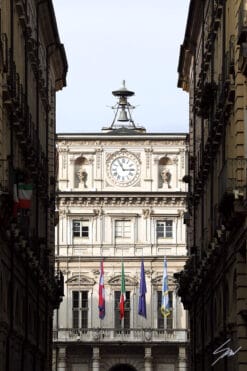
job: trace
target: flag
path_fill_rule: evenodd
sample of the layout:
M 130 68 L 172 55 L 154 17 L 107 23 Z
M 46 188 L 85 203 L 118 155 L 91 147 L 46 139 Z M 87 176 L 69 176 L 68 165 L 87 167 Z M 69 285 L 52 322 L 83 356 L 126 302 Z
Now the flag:
M 167 269 L 167 265 L 166 258 L 164 258 L 164 269 L 163 274 L 162 291 L 161 310 L 162 315 L 165 317 L 169 316 L 170 314 L 171 309 L 170 307 L 168 291 L 168 280 Z
M 144 267 L 144 263 L 142 259 L 141 268 L 140 282 L 139 293 L 139 299 L 138 310 L 138 314 L 146 318 L 146 298 L 145 296 L 147 291 L 146 288 L 145 272 Z
M 31 207 L 32 189 L 32 185 L 30 184 L 23 183 L 19 183 L 18 186 L 18 194 L 19 204 L 18 204 L 20 208 L 28 209 Z
M 13 215 L 16 219 L 18 210 L 19 205 L 18 190 L 18 186 L 16 176 L 14 180 L 13 193 Z
M 104 279 L 104 274 L 103 259 L 101 262 L 100 271 L 99 288 L 99 298 L 98 302 L 99 314 L 99 318 L 102 319 L 105 317 L 105 296 Z
M 124 303 L 126 299 L 125 285 L 125 281 L 124 266 L 123 262 L 122 263 L 121 281 L 121 287 L 120 300 L 119 307 L 120 315 L 120 319 L 121 321 L 123 317 L 124 319 Z

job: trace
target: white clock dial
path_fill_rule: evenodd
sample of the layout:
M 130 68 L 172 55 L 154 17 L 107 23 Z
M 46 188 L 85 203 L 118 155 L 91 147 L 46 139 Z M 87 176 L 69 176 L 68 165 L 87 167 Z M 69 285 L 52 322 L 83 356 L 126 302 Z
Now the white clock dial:
M 114 159 L 111 164 L 111 174 L 112 176 L 117 182 L 122 183 L 130 182 L 134 179 L 136 175 L 137 169 L 136 163 L 131 159 L 125 156 L 121 156 Z
M 124 154 L 120 153 L 116 154 L 117 153 L 113 154 L 111 159 L 108 164 L 108 174 L 111 180 L 116 184 L 120 186 L 127 186 L 131 185 L 135 183 L 140 174 L 140 167 L 138 159 L 132 154 L 128 152 L 129 153 Z

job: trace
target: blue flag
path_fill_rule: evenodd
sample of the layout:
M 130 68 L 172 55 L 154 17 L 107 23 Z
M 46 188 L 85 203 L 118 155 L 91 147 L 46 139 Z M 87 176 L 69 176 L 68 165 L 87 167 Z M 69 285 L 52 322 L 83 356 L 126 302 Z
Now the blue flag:
M 147 291 L 146 287 L 145 272 L 144 267 L 144 263 L 142 259 L 141 268 L 140 282 L 139 295 L 138 314 L 146 318 L 146 300 L 145 296 Z
M 168 286 L 168 280 L 167 269 L 167 265 L 166 258 L 164 258 L 164 269 L 163 273 L 162 290 L 162 295 L 161 308 L 161 312 L 164 317 L 165 317 L 169 316 L 171 311 L 169 299 Z

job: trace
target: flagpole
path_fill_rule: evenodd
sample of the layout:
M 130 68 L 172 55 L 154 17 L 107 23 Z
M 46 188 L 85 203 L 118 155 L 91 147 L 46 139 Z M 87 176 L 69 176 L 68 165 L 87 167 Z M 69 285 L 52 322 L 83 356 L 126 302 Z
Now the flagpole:
M 123 280 L 122 273 L 123 259 L 123 246 L 122 248 L 122 252 L 121 267 L 121 287 L 120 298 L 122 294 L 122 278 Z M 121 320 L 121 330 L 125 329 L 124 328 L 124 317 L 122 317 Z
M 122 276 L 122 272 L 123 260 L 123 245 L 122 247 L 122 254 L 121 269 L 121 288 L 120 297 L 122 294 L 122 278 L 123 280 Z M 121 320 L 121 328 L 123 331 L 124 325 L 124 317 L 122 317 Z

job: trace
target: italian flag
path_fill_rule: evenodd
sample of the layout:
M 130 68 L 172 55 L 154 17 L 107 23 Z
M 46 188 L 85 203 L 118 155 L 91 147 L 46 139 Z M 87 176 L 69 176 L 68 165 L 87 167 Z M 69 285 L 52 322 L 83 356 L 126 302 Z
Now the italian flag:
M 126 299 L 125 285 L 125 281 L 124 266 L 123 261 L 122 264 L 121 281 L 121 289 L 120 298 L 119 307 L 120 315 L 120 319 L 121 321 L 124 317 L 124 303 Z
M 14 201 L 15 207 L 22 209 L 30 209 L 31 205 L 31 201 L 33 189 L 32 184 L 23 183 L 19 183 L 14 185 Z
M 14 183 L 13 194 L 13 215 L 16 219 L 17 215 L 18 207 L 19 203 L 18 194 L 17 182 Z
M 20 183 L 18 185 L 18 206 L 19 208 L 28 209 L 31 207 L 32 189 L 32 184 Z

